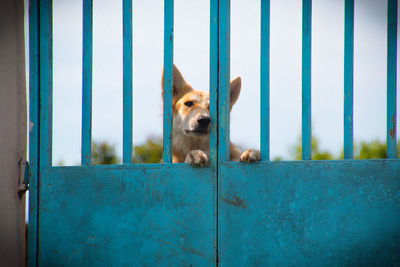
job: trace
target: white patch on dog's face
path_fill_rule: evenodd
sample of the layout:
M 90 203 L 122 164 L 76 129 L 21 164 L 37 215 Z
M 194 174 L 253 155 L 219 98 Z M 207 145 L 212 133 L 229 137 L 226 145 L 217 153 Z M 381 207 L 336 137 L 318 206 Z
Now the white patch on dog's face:
M 183 97 L 178 100 L 174 106 L 174 111 L 173 122 L 174 132 L 178 131 L 183 134 L 189 136 L 200 138 L 207 137 L 209 132 L 210 125 L 209 104 L 209 94 L 205 92 L 199 91 L 193 91 L 186 93 Z

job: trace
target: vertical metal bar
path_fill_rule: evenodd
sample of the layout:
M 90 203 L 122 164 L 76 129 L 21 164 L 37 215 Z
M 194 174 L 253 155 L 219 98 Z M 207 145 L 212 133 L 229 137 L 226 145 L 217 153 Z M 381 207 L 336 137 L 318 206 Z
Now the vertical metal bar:
M 396 129 L 396 105 L 397 83 L 396 79 L 397 67 L 397 0 L 388 0 L 388 12 L 387 35 L 388 33 L 387 42 L 387 158 L 396 158 L 396 136 L 397 138 Z
M 91 161 L 91 150 L 92 128 L 92 51 L 93 21 L 93 0 L 83 0 L 83 35 L 82 42 L 83 40 L 82 71 L 82 127 L 81 150 L 81 165 L 90 165 Z
M 40 11 L 39 25 L 40 39 L 40 52 L 39 57 L 40 63 L 39 67 L 40 87 L 40 168 L 50 166 L 52 165 L 52 83 L 52 9 L 52 0 L 41 0 L 39 5 Z
M 353 93 L 354 53 L 354 0 L 345 0 L 345 21 L 344 52 L 344 159 L 353 159 Z
M 218 130 L 218 114 L 217 110 L 218 100 L 217 94 L 218 82 L 218 0 L 211 0 L 210 3 L 210 93 L 209 107 L 211 120 L 209 149 L 210 153 L 210 167 L 216 167 L 217 162 Z
M 312 6 L 311 0 L 303 0 L 302 23 L 302 160 L 311 160 L 311 22 L 312 18 L 311 14 Z
M 132 0 L 123 0 L 123 164 L 131 163 L 132 157 L 132 90 Z
M 219 67 L 218 75 L 219 73 L 218 88 L 218 124 L 219 128 L 218 133 L 219 137 L 218 146 L 218 161 L 220 162 L 229 161 L 230 149 L 229 151 L 230 129 L 229 117 L 230 109 L 230 34 L 230 0 L 220 0 L 219 3 Z
M 32 267 L 38 265 L 37 260 L 38 232 L 38 203 L 39 167 L 39 86 L 39 15 L 38 0 L 31 0 L 29 7 L 29 79 L 29 123 L 28 127 L 29 131 L 29 162 L 30 166 L 29 171 L 29 224 L 28 255 L 28 266 Z
M 209 148 L 210 166 L 215 172 L 215 180 L 213 188 L 215 200 L 214 209 L 214 224 L 216 231 L 216 235 L 213 240 L 213 244 L 215 248 L 214 261 L 218 263 L 219 239 L 218 219 L 219 219 L 218 215 L 219 199 L 220 195 L 218 189 L 218 129 L 218 79 L 218 0 L 210 0 L 210 76 L 210 87 L 209 91 L 210 97 L 209 102 L 209 106 L 211 121 Z
M 172 99 L 173 77 L 173 37 L 174 7 L 174 0 L 164 0 L 164 61 L 163 96 L 163 163 L 172 163 L 172 124 L 171 105 Z
M 261 0 L 261 33 L 260 70 L 261 76 L 260 85 L 261 93 L 260 91 L 261 104 L 260 131 L 261 143 L 261 159 L 264 160 L 269 161 L 270 153 L 270 144 L 269 146 L 270 138 L 270 71 L 270 57 L 269 59 L 270 51 L 270 0 Z

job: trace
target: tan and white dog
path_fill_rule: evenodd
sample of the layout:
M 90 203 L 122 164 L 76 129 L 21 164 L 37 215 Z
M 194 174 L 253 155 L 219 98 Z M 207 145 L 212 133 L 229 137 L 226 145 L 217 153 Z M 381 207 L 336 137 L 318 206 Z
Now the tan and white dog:
M 209 163 L 209 132 L 211 121 L 209 110 L 209 93 L 201 91 L 195 90 L 186 82 L 178 69 L 174 64 L 173 71 L 172 113 L 173 121 L 173 142 L 172 146 L 173 154 L 173 163 L 179 163 L 184 162 L 196 166 L 203 166 Z M 230 142 L 230 161 L 252 162 L 260 160 L 260 153 L 256 150 L 249 149 L 241 153 L 239 149 Z M 230 109 L 235 103 L 239 96 L 241 88 L 241 78 L 237 77 L 230 82 Z

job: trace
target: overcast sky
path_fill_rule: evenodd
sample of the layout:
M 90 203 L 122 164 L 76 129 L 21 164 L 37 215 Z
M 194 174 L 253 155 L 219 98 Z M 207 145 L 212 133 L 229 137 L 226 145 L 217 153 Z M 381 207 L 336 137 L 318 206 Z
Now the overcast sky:
M 343 144 L 343 66 L 344 0 L 313 0 L 312 47 L 312 121 L 313 133 L 320 141 L 321 148 L 338 155 Z M 301 0 L 271 0 L 271 83 L 271 158 L 279 156 L 289 160 L 291 148 L 297 141 L 301 132 Z M 53 120 L 53 165 L 62 161 L 67 165 L 80 163 L 81 112 L 81 86 L 82 0 L 54 0 L 53 26 L 54 65 Z M 355 37 L 354 132 L 355 141 L 366 141 L 374 139 L 386 140 L 386 0 L 355 0 Z M 105 140 L 116 145 L 120 158 L 122 149 L 122 1 L 94 0 L 93 79 L 93 141 Z M 163 58 L 163 0 L 133 0 L 134 44 L 134 144 L 140 144 L 150 136 L 162 136 L 162 111 L 160 82 Z M 231 140 L 243 147 L 259 148 L 259 111 L 260 1 L 231 0 L 231 77 L 240 75 L 242 79 L 242 92 L 231 114 Z M 175 20 L 174 61 L 187 81 L 196 89 L 209 90 L 209 1 L 175 0 Z

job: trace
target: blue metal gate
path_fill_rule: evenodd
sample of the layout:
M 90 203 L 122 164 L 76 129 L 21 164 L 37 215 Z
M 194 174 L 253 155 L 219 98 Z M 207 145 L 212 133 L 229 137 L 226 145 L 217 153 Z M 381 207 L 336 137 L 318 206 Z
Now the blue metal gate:
M 253 164 L 229 162 L 229 150 L 230 0 L 210 0 L 210 112 L 212 123 L 210 134 L 210 164 L 203 168 L 196 168 L 183 164 L 172 164 L 171 98 L 173 59 L 173 0 L 165 0 L 164 49 L 164 102 L 163 163 L 146 165 L 131 164 L 132 146 L 132 0 L 123 0 L 123 164 L 110 166 L 91 166 L 92 8 L 92 0 L 83 0 L 83 89 L 81 166 L 69 167 L 53 167 L 51 161 L 52 141 L 52 0 L 30 0 L 30 119 L 32 126 L 30 133 L 30 177 L 29 266 L 80 266 L 84 265 L 127 266 L 187 265 L 200 266 L 218 265 L 229 266 L 310 265 L 400 265 L 400 160 L 396 158 L 396 78 L 397 0 L 388 0 L 387 141 L 387 160 L 353 160 L 353 58 L 354 0 L 345 0 L 344 161 L 311 161 L 311 0 L 303 0 L 302 87 L 302 134 L 303 160 L 295 162 L 269 162 L 269 0 L 261 0 L 261 161 Z

